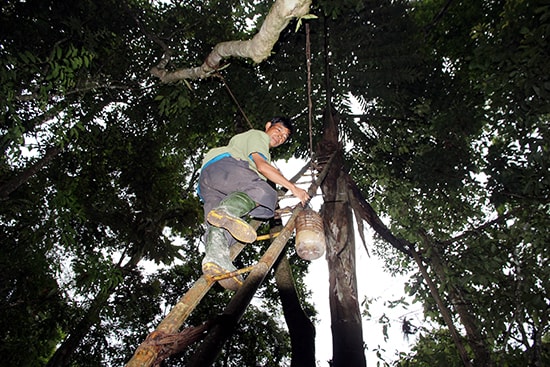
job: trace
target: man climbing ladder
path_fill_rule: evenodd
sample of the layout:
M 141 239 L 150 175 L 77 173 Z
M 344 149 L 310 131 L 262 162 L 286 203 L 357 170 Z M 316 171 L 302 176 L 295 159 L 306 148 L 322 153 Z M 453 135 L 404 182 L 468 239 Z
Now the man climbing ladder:
M 202 262 L 202 271 L 207 276 L 212 277 L 232 272 L 236 270 L 230 259 L 230 247 L 237 241 L 251 243 L 256 240 L 256 232 L 242 217 L 248 214 L 253 217 L 265 219 L 273 217 L 277 200 L 277 192 L 265 181 L 268 180 L 287 189 L 304 204 L 309 200 L 309 194 L 284 177 L 278 169 L 271 165 L 270 149 L 285 143 L 294 129 L 291 120 L 283 117 L 276 117 L 265 124 L 265 131 L 252 129 L 232 137 L 227 146 L 215 148 L 209 151 L 204 158 L 199 181 L 199 195 L 203 201 L 206 225 L 205 240 L 206 254 Z M 242 277 L 237 275 L 218 281 L 224 288 L 236 291 L 242 284 Z

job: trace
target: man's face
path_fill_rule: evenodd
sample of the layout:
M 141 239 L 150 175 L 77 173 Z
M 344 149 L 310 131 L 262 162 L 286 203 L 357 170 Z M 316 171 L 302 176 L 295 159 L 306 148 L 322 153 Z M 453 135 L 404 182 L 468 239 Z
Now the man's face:
M 274 123 L 268 122 L 266 125 L 266 132 L 270 138 L 270 148 L 276 147 L 284 143 L 288 138 L 290 134 L 290 131 L 280 123 Z

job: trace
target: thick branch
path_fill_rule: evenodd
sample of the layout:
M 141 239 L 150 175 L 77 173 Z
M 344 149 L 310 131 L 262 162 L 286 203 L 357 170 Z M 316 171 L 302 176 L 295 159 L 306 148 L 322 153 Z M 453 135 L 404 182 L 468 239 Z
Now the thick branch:
M 244 41 L 228 41 L 217 44 L 201 66 L 171 71 L 164 69 L 163 64 L 159 64 L 151 69 L 151 74 L 157 77 L 164 83 L 173 83 L 185 79 L 199 79 L 207 77 L 219 67 L 221 61 L 226 58 L 233 57 L 250 58 L 256 63 L 260 63 L 270 56 L 273 47 L 277 41 L 281 32 L 285 29 L 292 18 L 300 18 L 307 14 L 312 0 L 276 0 L 259 31 L 252 39 Z
M 0 200 L 6 200 L 10 194 L 17 189 L 26 182 L 35 174 L 51 161 L 61 151 L 60 147 L 55 146 L 46 150 L 45 155 L 34 164 L 23 171 L 6 182 L 0 185 Z
M 409 244 L 409 250 L 418 266 L 423 278 L 427 285 L 431 295 L 435 301 L 444 320 L 448 328 L 452 338 L 459 353 L 461 359 L 465 367 L 472 367 L 472 363 L 469 359 L 467 352 L 461 340 L 460 335 L 453 323 L 451 313 L 440 296 L 437 285 L 431 280 L 427 269 L 424 265 L 420 256 L 414 248 L 414 244 Z
M 410 257 L 412 255 L 409 249 L 411 245 L 410 243 L 403 239 L 395 237 L 388 227 L 384 224 L 375 211 L 365 199 L 357 186 L 351 177 L 347 176 L 348 187 L 354 195 L 351 201 L 354 208 L 361 218 L 367 222 L 375 231 L 379 235 L 397 249 Z

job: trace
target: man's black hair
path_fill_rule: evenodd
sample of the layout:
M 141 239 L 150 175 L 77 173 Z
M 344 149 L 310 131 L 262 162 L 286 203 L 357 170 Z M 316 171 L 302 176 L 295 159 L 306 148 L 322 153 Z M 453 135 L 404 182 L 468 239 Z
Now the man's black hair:
M 274 117 L 271 119 L 271 123 L 274 124 L 280 123 L 281 124 L 286 128 L 289 130 L 289 138 L 292 134 L 294 130 L 294 128 L 293 123 L 291 119 L 287 117 L 283 117 L 279 116 L 278 117 Z

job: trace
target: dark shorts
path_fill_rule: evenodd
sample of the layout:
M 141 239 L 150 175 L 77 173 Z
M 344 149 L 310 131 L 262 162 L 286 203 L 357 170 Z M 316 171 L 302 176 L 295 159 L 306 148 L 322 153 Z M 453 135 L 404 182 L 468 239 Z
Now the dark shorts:
M 250 168 L 247 162 L 235 159 L 231 157 L 226 157 L 209 165 L 201 171 L 199 179 L 199 190 L 201 198 L 204 203 L 204 211 L 205 215 L 219 204 L 222 199 L 233 192 L 243 192 L 247 194 L 259 205 L 249 213 L 250 216 L 263 219 L 273 217 L 277 201 L 277 192 L 265 180 L 261 179 L 257 173 Z

